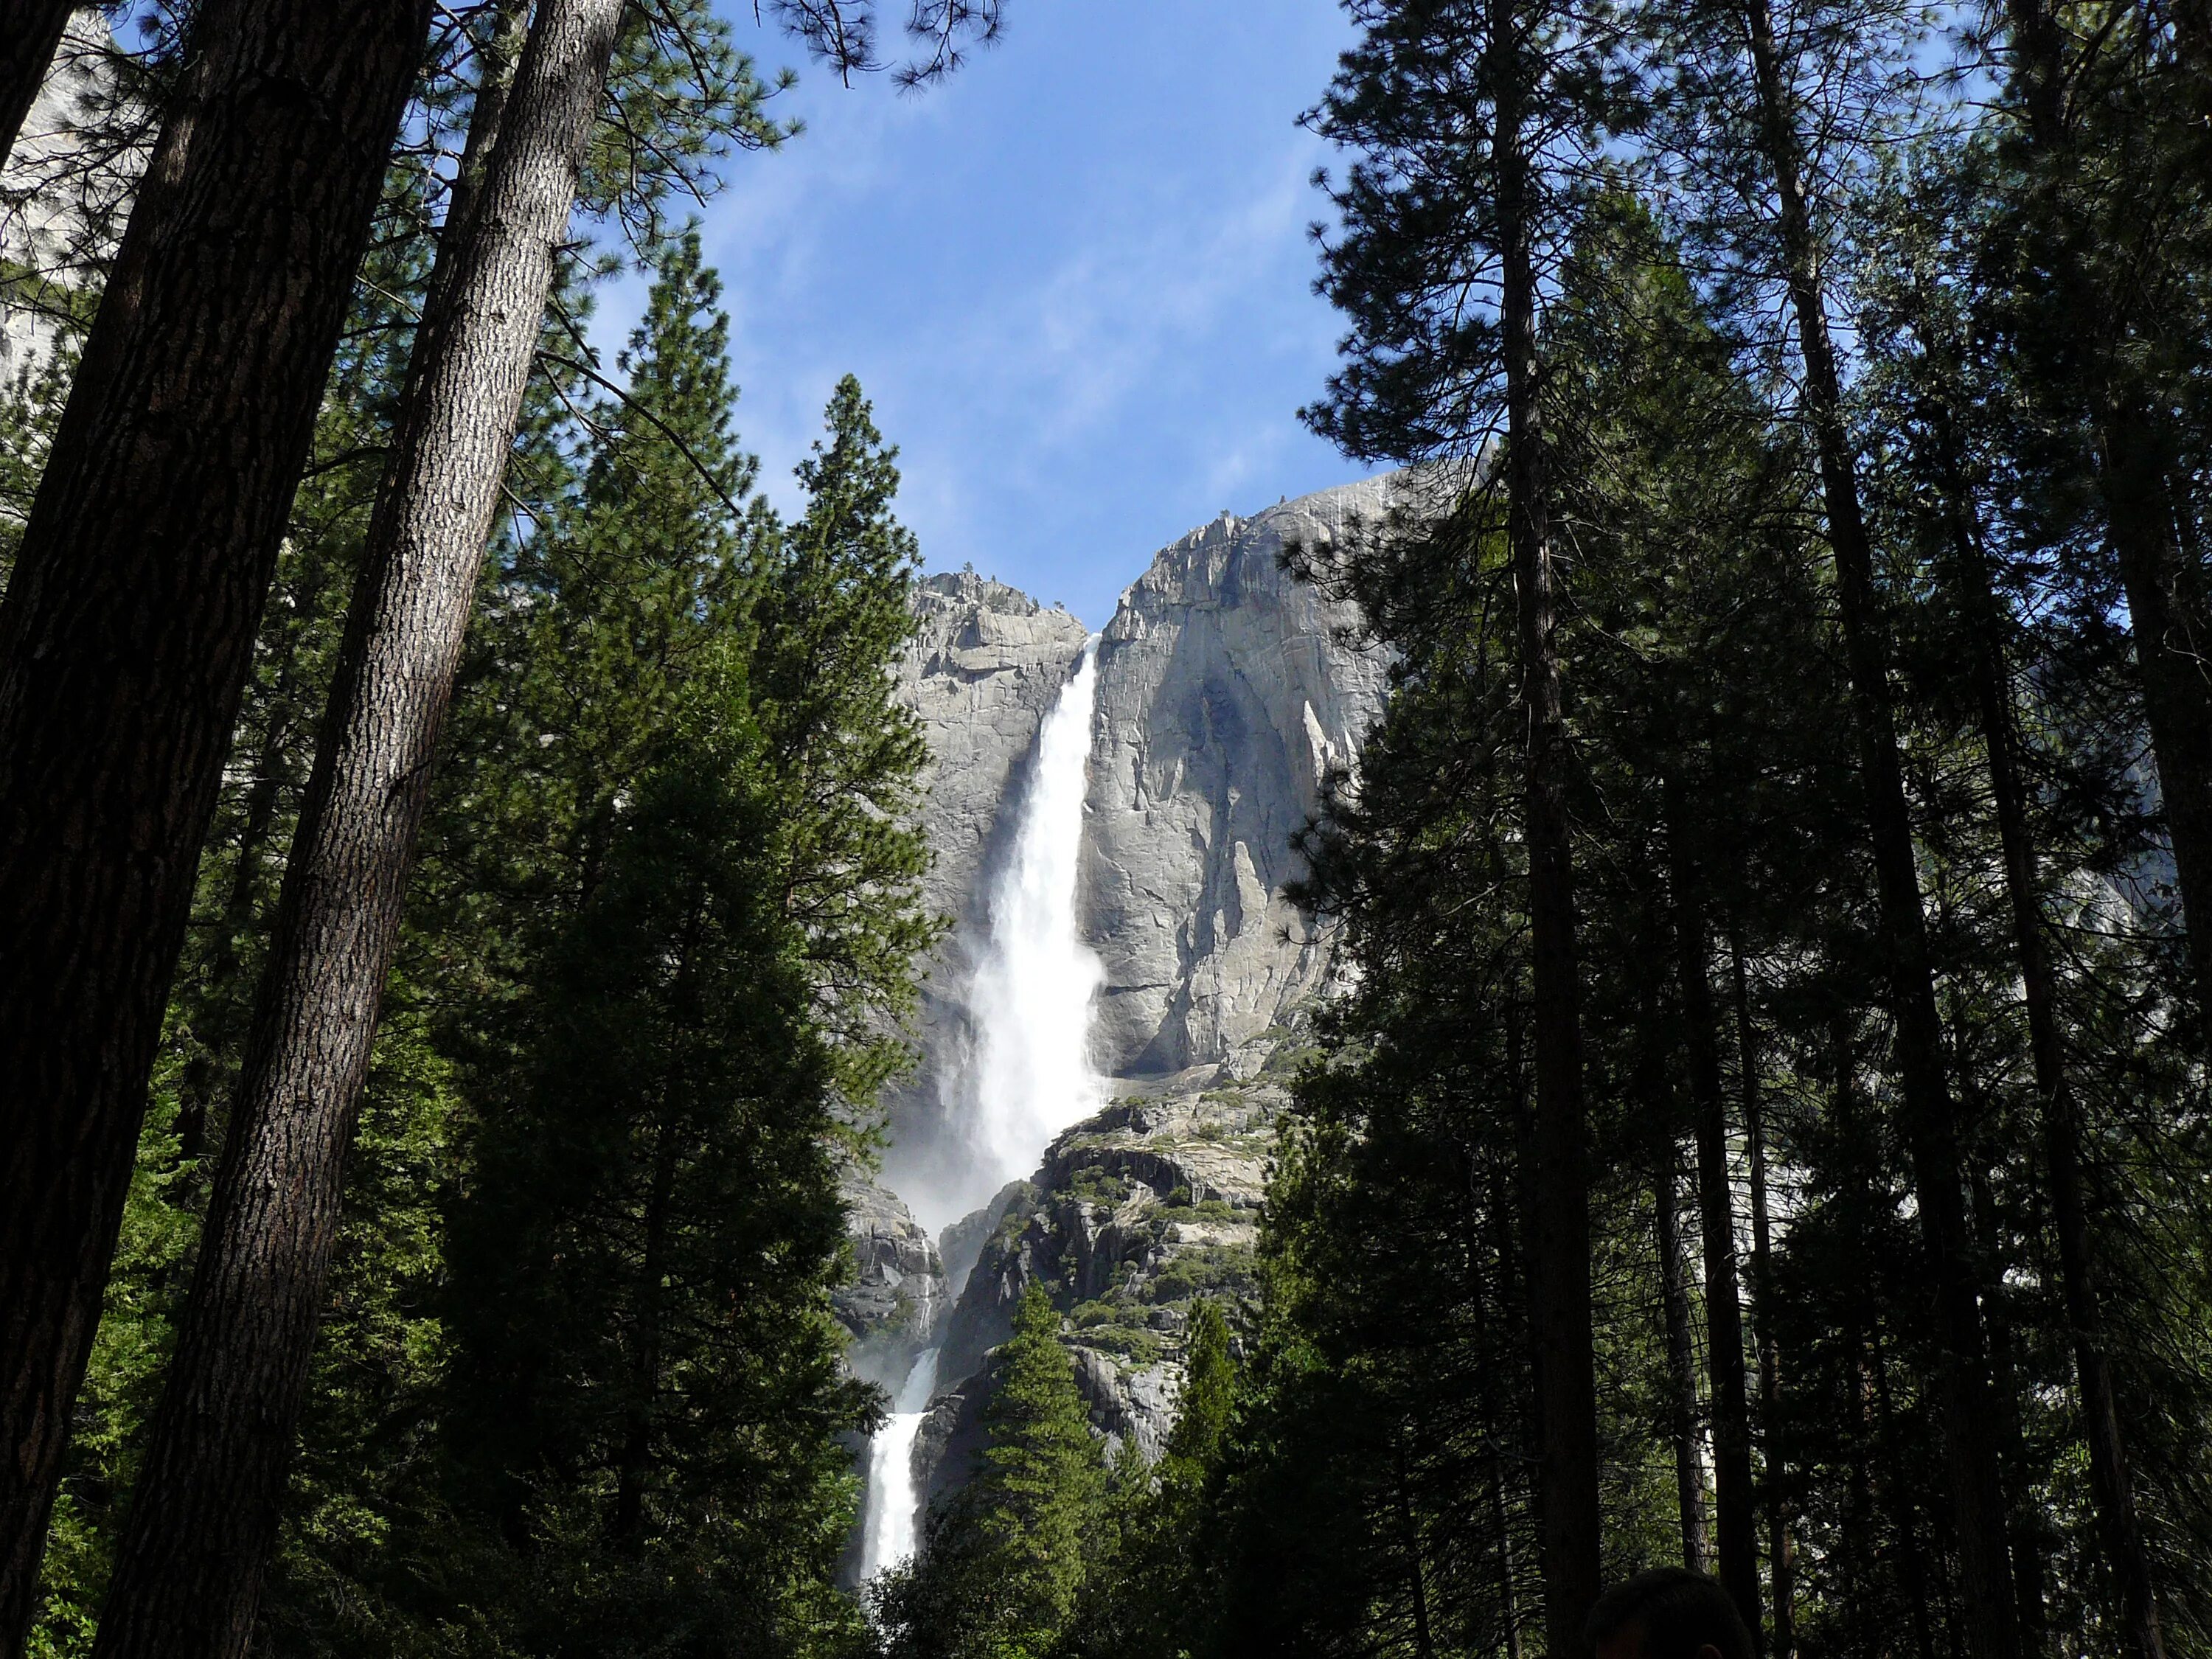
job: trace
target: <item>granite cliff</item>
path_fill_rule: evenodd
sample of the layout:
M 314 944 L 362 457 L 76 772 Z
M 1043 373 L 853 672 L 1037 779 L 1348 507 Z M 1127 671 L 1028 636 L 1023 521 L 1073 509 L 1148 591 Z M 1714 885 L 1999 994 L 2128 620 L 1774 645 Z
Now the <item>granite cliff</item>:
M 1105 968 L 1091 1041 L 1105 1106 L 1044 1147 L 1036 1172 L 941 1233 L 938 1253 L 894 1193 L 914 1194 L 924 1216 L 957 1171 L 957 1079 L 975 1036 L 967 993 L 986 934 L 986 896 L 1045 716 L 1081 656 L 1085 633 L 1074 619 L 974 574 L 929 577 L 921 592 L 921 631 L 902 681 L 927 728 L 933 762 L 927 828 L 937 860 L 930 896 L 955 924 L 927 975 L 916 1078 L 889 1101 L 892 1145 L 880 1183 L 855 1185 L 854 1234 L 862 1279 L 842 1304 L 866 1373 L 879 1381 L 928 1345 L 937 1347 L 937 1395 L 915 1443 L 916 1486 L 934 1498 L 965 1479 L 1011 1309 L 1033 1281 L 1053 1295 L 1097 1432 L 1155 1455 L 1172 1417 L 1189 1304 L 1200 1295 L 1248 1304 L 1257 1292 L 1253 1255 L 1268 1151 L 1304 1024 L 1328 975 L 1328 937 L 1284 896 L 1299 870 L 1292 838 L 1316 810 L 1329 772 L 1350 769 L 1384 695 L 1387 663 L 1352 640 L 1356 617 L 1287 574 L 1285 545 L 1330 544 L 1386 512 L 1390 482 L 1372 480 L 1286 502 L 1247 519 L 1225 514 L 1164 548 L 1127 592 L 1100 640 L 1079 880 L 1078 929 Z
M 88 318 L 89 298 L 118 243 L 135 182 L 144 166 L 153 132 L 143 112 L 118 98 L 113 56 L 117 46 L 106 17 L 88 8 L 74 15 L 15 145 L 0 166 L 0 397 L 26 392 L 52 359 L 67 319 Z

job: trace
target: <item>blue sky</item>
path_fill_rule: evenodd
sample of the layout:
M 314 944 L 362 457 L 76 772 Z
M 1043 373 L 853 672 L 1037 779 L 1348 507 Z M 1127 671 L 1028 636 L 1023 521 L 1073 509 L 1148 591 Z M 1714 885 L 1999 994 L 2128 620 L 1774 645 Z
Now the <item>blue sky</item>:
M 771 499 L 791 506 L 790 470 L 817 430 L 821 408 L 842 372 L 858 374 L 902 460 L 902 517 L 917 532 L 929 569 L 973 564 L 1098 626 L 1156 549 L 1224 508 L 1243 513 L 1361 473 L 1296 420 L 1329 370 L 1338 323 L 1310 288 L 1316 264 L 1305 227 L 1326 209 L 1308 176 L 1331 156 L 1293 123 L 1324 87 L 1350 32 L 1334 0 L 1009 0 L 1006 40 L 929 92 L 902 95 L 883 77 L 846 88 L 811 63 L 784 103 L 808 128 L 777 154 L 737 156 L 704 221 L 706 251 L 726 280 L 744 440 L 761 456 Z M 793 43 L 754 27 L 746 5 L 739 34 L 767 70 L 795 61 Z M 606 295 L 596 332 L 613 344 L 636 313 L 635 292 Z

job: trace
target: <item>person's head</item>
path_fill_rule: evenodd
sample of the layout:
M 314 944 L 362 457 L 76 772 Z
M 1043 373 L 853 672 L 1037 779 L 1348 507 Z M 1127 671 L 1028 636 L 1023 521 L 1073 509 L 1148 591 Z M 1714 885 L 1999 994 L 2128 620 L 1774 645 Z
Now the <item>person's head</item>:
M 1711 1577 L 1681 1568 L 1657 1568 L 1634 1576 L 1603 1595 L 1594 1609 L 1585 1632 L 1599 1659 L 1752 1659 L 1753 1644 L 1747 1629 L 1723 1588 Z

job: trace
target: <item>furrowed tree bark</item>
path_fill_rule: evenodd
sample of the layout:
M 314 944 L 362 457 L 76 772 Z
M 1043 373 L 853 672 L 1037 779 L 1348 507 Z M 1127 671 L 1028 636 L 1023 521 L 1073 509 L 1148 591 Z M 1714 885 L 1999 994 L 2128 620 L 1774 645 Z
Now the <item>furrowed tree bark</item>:
M 1522 135 L 1526 79 L 1519 26 L 1511 0 L 1494 0 L 1490 15 L 1498 232 L 1502 268 L 1500 319 L 1507 392 L 1508 537 L 1517 592 L 1522 699 L 1526 721 L 1526 805 L 1534 1018 L 1537 1304 L 1531 1309 L 1542 1396 L 1540 1482 L 1547 1651 L 1556 1659 L 1584 1651 L 1583 1628 L 1599 1592 L 1600 1527 L 1587 1136 L 1583 1089 L 1572 861 L 1566 789 L 1569 763 L 1556 636 L 1556 612 L 1537 334 L 1531 167 Z
M 428 31 L 429 1 L 208 0 L 194 33 L 197 59 L 141 185 L 33 507 L 0 620 L 0 1067 L 8 1102 L 0 1126 L 0 1652 L 21 1644 L 66 1429 L 117 1237 L 167 987 L 280 540 L 404 100 Z
M 1804 368 L 1803 400 L 1819 461 L 1875 870 L 1881 933 L 1891 976 L 1890 996 L 1906 1139 L 1925 1249 L 1935 1277 L 1939 1394 L 1972 1654 L 1978 1659 L 2017 1659 L 2021 1651 L 2008 1558 L 2005 1504 L 1990 1424 L 1986 1353 L 1965 1209 L 1964 1171 L 1955 1109 L 1946 1068 L 1874 571 L 1826 311 L 1820 252 L 1808 212 L 1802 141 L 1781 71 L 1768 0 L 1746 0 L 1744 13 L 1753 57 L 1762 146 L 1779 201 L 1777 240 Z
M 1740 939 L 1731 932 L 1729 945 L 1738 1049 L 1739 1084 L 1746 1136 L 1753 1221 L 1753 1300 L 1765 1464 L 1765 1485 L 1774 1654 L 1777 1659 L 1791 1659 L 1795 1648 L 1795 1540 L 1790 1523 L 1788 1468 L 1781 1425 L 1781 1370 L 1779 1344 L 1773 1328 L 1775 1315 L 1764 1115 L 1758 1077 L 1756 1035 L 1752 1018 L 1747 973 Z
M 1685 835 L 1679 784 L 1670 777 L 1664 787 L 1674 901 L 1676 963 L 1694 1118 L 1714 1457 L 1718 1577 L 1753 1636 L 1754 1655 L 1764 1649 L 1755 1529 L 1749 1418 L 1725 1097 L 1707 961 L 1708 936 L 1698 870 Z
M 2152 411 L 2149 398 L 2129 384 L 2129 370 L 2107 335 L 2118 301 L 2092 278 L 2083 259 L 2084 227 L 2075 222 L 2067 198 L 2081 185 L 2073 174 L 2079 136 L 2066 111 L 2065 32 L 2046 0 L 2007 0 L 2015 77 L 2033 152 L 2053 169 L 2047 258 L 2060 326 L 2069 331 L 2082 402 L 2094 425 L 2098 450 L 2097 487 L 2111 547 L 2129 609 L 2137 672 L 2181 896 L 2187 947 L 2203 1028 L 2212 1036 L 2212 607 L 2203 589 L 2204 575 L 2179 543 L 2169 500 L 2169 477 L 2178 465 L 2173 434 Z M 2185 47 L 2202 28 L 2202 13 L 2184 6 L 2176 12 Z
M 13 0 L 9 15 L 0 24 L 0 162 L 9 155 L 56 56 L 70 18 L 77 9 L 78 0 Z
M 2132 1472 L 2103 1331 L 2081 1168 L 2082 1132 L 2079 1103 L 2068 1079 L 2057 1012 L 2057 986 L 2045 932 L 2036 857 L 2020 771 L 2010 678 L 1989 562 L 1960 480 L 1952 479 L 1950 538 L 1953 573 L 1972 637 L 1976 710 L 1986 754 L 2015 952 L 2020 965 L 2041 1124 L 2045 1166 L 2090 1468 L 2098 1541 L 2107 1566 L 2129 1652 L 2136 1659 L 2164 1659 L 2162 1630 L 2153 1569 L 2134 1501 Z
M 293 852 L 190 1301 L 94 1648 L 102 1659 L 241 1655 L 250 1638 L 337 1227 L 343 1175 L 436 747 L 586 143 L 599 110 L 622 0 L 542 0 L 476 197 L 442 241 L 356 588 Z

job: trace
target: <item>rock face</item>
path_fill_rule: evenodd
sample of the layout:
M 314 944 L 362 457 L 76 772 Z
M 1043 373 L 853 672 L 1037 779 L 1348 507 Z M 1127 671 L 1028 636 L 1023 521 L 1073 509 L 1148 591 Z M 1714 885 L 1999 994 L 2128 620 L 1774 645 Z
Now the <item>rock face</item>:
M 113 253 L 135 181 L 144 166 L 151 128 L 143 120 L 98 118 L 118 114 L 113 93 L 112 36 L 106 21 L 96 11 L 84 9 L 72 17 L 50 70 L 0 173 L 0 389 L 24 388 L 53 357 L 64 316 L 84 310 L 82 295 Z
M 1065 1339 L 1096 1430 L 1112 1447 L 1130 1439 L 1148 1460 L 1157 1458 L 1170 1425 L 1192 1302 L 1200 1296 L 1248 1307 L 1258 1295 L 1254 1253 L 1269 1152 L 1283 1097 L 1278 1076 L 1224 1082 L 1218 1067 L 1133 1082 L 1103 1111 L 1056 1139 L 1035 1181 L 1018 1192 L 986 1240 L 943 1332 L 939 1376 L 953 1389 L 917 1443 L 916 1460 L 932 1492 L 957 1485 L 980 1401 L 960 1380 L 987 1379 L 990 1352 L 1010 1335 L 1012 1311 L 1030 1284 L 1041 1284 L 1066 1316 Z M 1286 1071 L 1291 1055 L 1279 1049 L 1273 1065 Z
M 1095 1059 L 1109 1077 L 1154 1076 L 1224 1061 L 1249 1073 L 1288 1011 L 1312 994 L 1326 966 L 1326 950 L 1280 890 L 1298 872 L 1291 839 L 1316 811 L 1325 775 L 1355 763 L 1362 735 L 1382 708 L 1387 659 L 1344 642 L 1357 617 L 1281 568 L 1286 544 L 1327 545 L 1387 511 L 1389 481 L 1379 478 L 1311 495 L 1243 520 L 1226 514 L 1165 548 L 1125 596 L 1101 643 L 1097 747 L 1093 755 L 1083 884 L 1089 935 L 1108 969 L 1094 1039 Z
M 945 1278 L 936 1245 L 893 1193 L 862 1171 L 848 1170 L 841 1184 L 856 1266 L 854 1281 L 834 1297 L 837 1316 L 854 1338 L 848 1358 L 856 1374 L 896 1394 L 918 1352 L 933 1341 L 949 1304 Z
M 996 1349 L 1027 1286 L 1042 1284 L 1064 1315 L 1066 1342 L 1097 1433 L 1156 1457 L 1172 1419 L 1191 1302 L 1200 1295 L 1248 1307 L 1257 1296 L 1254 1250 L 1267 1157 L 1302 1024 L 1327 975 L 1328 942 L 1283 894 L 1300 872 L 1292 838 L 1317 811 L 1328 773 L 1350 769 L 1383 699 L 1387 660 L 1348 641 L 1357 618 L 1283 569 L 1285 546 L 1330 544 L 1389 511 L 1392 483 L 1377 479 L 1288 502 L 1246 520 L 1225 515 L 1164 549 L 1127 592 L 1102 637 L 1080 878 L 1081 928 L 1107 969 L 1091 1054 L 1110 1103 L 1052 1143 L 1035 1176 L 946 1230 L 940 1243 L 952 1298 L 937 1330 L 939 1395 L 915 1443 L 917 1482 L 933 1501 L 964 1481 L 981 1444 Z M 922 1024 L 923 1075 L 893 1106 L 892 1188 L 931 1177 L 933 1152 L 957 1152 L 958 1136 L 943 1132 L 972 1030 L 964 999 L 985 935 L 984 896 L 1009 839 L 1040 723 L 1073 671 L 1085 641 L 1080 625 L 996 584 L 966 576 L 929 578 L 923 594 L 923 636 L 907 665 L 907 696 L 926 720 L 936 768 L 927 828 L 938 860 L 931 896 L 957 926 L 933 966 Z
M 986 923 L 987 873 L 1006 844 L 1042 720 L 1070 678 L 1089 635 L 1081 623 L 1064 611 L 1047 609 L 1010 586 L 968 573 L 927 576 L 920 586 L 918 634 L 899 670 L 902 696 L 922 720 L 930 750 L 925 830 L 935 860 L 924 888 L 932 908 L 954 922 L 928 968 L 917 1023 L 923 1060 L 913 1078 L 885 1097 L 892 1133 L 884 1178 L 895 1190 L 913 1194 L 944 1187 L 961 1139 L 946 1132 L 951 1084 L 973 1041 L 966 1000 Z

